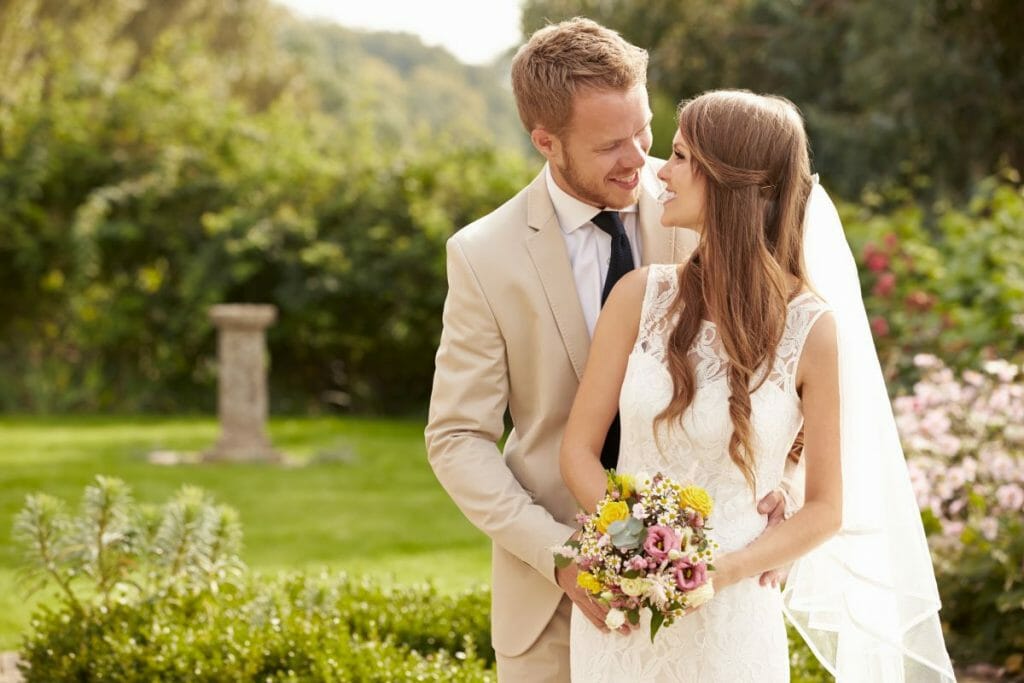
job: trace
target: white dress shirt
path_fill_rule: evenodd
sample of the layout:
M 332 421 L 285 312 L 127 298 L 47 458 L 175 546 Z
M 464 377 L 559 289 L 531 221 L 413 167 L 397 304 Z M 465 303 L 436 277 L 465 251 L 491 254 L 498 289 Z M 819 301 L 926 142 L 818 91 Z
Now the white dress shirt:
M 564 239 L 585 321 L 592 338 L 601 305 L 601 296 L 609 266 L 611 243 L 611 237 L 591 221 L 601 210 L 585 203 L 562 190 L 554 180 L 549 165 L 544 165 L 547 187 Z M 639 268 L 641 248 L 638 229 L 638 205 L 634 205 L 618 210 L 630 242 L 634 265 Z

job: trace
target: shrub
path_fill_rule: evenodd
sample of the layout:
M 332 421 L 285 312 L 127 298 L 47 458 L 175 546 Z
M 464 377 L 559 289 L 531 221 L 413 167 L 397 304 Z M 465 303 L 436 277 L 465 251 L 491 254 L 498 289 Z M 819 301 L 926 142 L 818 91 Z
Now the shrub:
M 914 360 L 924 375 L 911 395 L 898 398 L 894 404 L 913 483 L 933 553 L 951 652 L 966 659 L 1003 663 L 1011 673 L 1020 673 L 1024 652 L 1024 523 L 1024 387 L 1019 366 L 1005 361 L 988 361 L 981 372 L 966 370 L 958 377 L 935 357 L 923 355 Z
M 1017 171 L 1008 170 L 981 183 L 966 207 L 956 207 L 942 201 L 930 212 L 914 203 L 880 212 L 869 195 L 861 208 L 843 207 L 844 224 L 858 262 L 865 302 L 883 366 L 893 391 L 908 390 L 919 374 L 911 361 L 918 352 L 936 355 L 957 370 L 966 370 L 994 357 L 1015 358 L 1024 348 L 1024 240 L 1019 229 L 1024 219 L 1024 186 Z
M 27 681 L 83 680 L 331 681 L 491 681 L 494 653 L 490 646 L 489 591 L 479 589 L 455 595 L 440 595 L 432 586 L 387 589 L 368 581 L 339 576 L 283 575 L 270 579 L 250 574 L 237 556 L 242 532 L 232 509 L 217 505 L 198 489 L 187 487 L 160 509 L 136 505 L 123 481 L 100 477 L 86 491 L 80 515 L 70 516 L 61 502 L 44 494 L 31 496 L 15 521 L 15 538 L 25 551 L 24 577 L 30 590 L 53 584 L 61 591 L 57 608 L 44 607 L 35 614 L 22 648 Z

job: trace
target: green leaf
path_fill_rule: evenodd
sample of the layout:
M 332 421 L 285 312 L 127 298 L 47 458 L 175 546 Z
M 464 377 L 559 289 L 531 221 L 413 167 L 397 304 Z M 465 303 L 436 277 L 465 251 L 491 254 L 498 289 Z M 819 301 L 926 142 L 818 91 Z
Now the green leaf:
M 657 633 L 660 629 L 665 619 L 664 615 L 657 611 L 652 611 L 652 616 L 650 626 L 650 637 L 652 644 Z

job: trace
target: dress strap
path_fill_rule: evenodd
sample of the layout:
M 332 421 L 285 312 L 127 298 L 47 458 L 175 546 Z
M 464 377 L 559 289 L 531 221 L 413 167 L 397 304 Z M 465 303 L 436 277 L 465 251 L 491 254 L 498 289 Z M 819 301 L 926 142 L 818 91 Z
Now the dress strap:
M 803 349 L 810 331 L 821 315 L 829 311 L 827 304 L 813 292 L 804 292 L 796 297 L 789 305 L 785 329 L 777 351 L 775 364 L 769 380 L 791 395 L 796 395 L 796 376 Z
M 641 312 L 640 322 L 634 351 L 652 355 L 660 359 L 664 359 L 667 333 L 671 328 L 676 317 L 669 318 L 668 314 L 678 290 L 678 278 L 676 264 L 653 264 L 648 267 L 647 282 Z

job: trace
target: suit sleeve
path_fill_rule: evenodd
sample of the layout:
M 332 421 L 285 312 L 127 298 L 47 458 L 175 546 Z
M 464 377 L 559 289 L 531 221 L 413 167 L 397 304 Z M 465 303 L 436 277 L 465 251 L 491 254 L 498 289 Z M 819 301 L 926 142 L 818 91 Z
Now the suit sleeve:
M 437 356 L 428 423 L 425 434 L 429 462 L 438 480 L 469 521 L 502 547 L 528 564 L 550 581 L 555 582 L 552 547 L 564 543 L 575 530 L 555 520 L 545 508 L 535 503 L 507 466 L 497 444 L 504 432 L 504 417 L 509 395 L 509 378 L 505 342 L 486 297 L 460 244 L 452 237 L 447 246 L 448 294 L 444 306 L 442 334 Z

